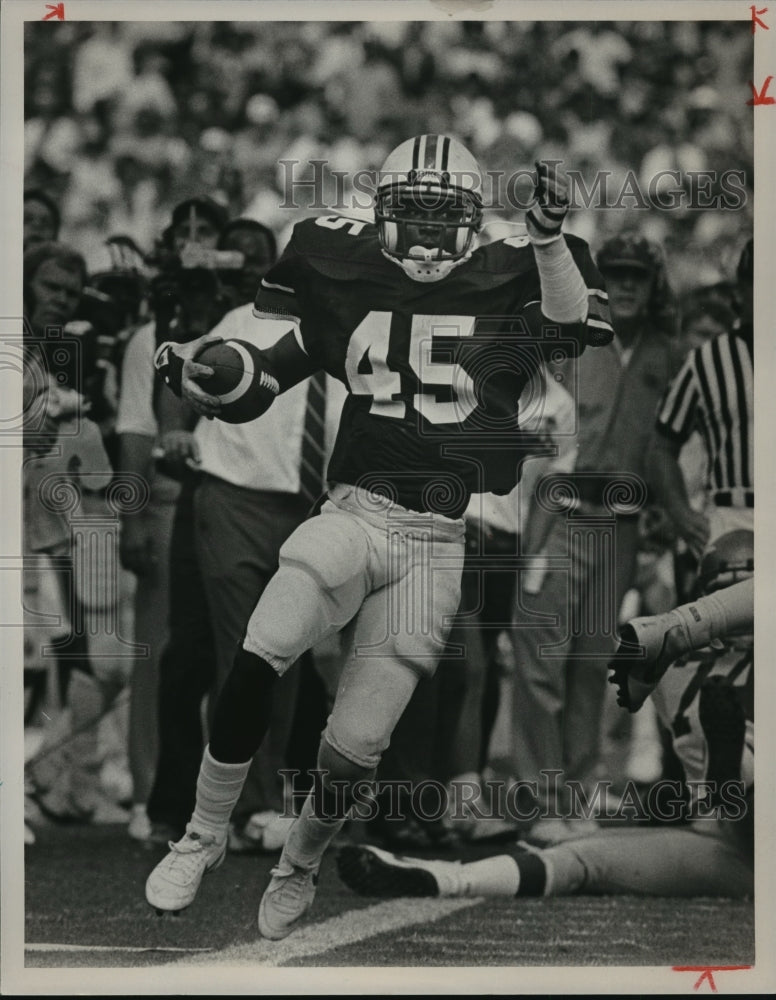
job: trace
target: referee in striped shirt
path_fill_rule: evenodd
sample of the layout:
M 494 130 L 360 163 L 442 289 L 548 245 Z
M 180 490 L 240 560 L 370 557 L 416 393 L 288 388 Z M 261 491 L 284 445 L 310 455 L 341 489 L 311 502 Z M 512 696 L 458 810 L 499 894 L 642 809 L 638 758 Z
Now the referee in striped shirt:
M 740 257 L 737 272 L 742 317 L 738 327 L 707 342 L 689 353 L 681 369 L 669 387 L 658 410 L 655 441 L 648 465 L 650 483 L 657 497 L 694 555 L 699 558 L 705 548 L 722 534 L 739 528 L 753 530 L 754 489 L 753 478 L 753 242 L 750 238 Z M 697 512 L 690 506 L 678 459 L 681 448 L 696 427 L 702 433 L 707 455 L 707 504 L 704 512 Z

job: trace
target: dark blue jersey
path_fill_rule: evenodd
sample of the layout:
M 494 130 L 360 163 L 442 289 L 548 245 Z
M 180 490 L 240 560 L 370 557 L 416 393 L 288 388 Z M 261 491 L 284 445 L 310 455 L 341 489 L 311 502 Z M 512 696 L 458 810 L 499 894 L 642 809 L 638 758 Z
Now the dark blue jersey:
M 536 438 L 519 429 L 520 399 L 534 410 L 542 395 L 542 361 L 576 356 L 589 344 L 608 342 L 611 336 L 604 284 L 582 239 L 565 237 L 591 293 L 587 322 L 562 327 L 545 320 L 540 311 L 541 288 L 533 250 L 524 236 L 483 245 L 441 281 L 416 282 L 382 253 L 373 224 L 335 216 L 306 220 L 296 226 L 284 254 L 263 280 L 253 308 L 257 316 L 298 320 L 302 346 L 312 362 L 343 382 L 349 391 L 328 473 L 329 479 L 380 490 L 411 509 L 436 509 L 454 516 L 464 509 L 472 492 L 509 492 L 519 479 L 522 458 L 536 453 Z

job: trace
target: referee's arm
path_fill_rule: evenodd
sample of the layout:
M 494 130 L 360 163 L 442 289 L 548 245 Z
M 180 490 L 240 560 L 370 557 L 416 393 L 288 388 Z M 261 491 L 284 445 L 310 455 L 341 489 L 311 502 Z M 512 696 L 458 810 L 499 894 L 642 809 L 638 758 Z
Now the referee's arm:
M 710 526 L 705 516 L 692 508 L 689 502 L 684 478 L 679 461 L 680 450 L 695 428 L 698 420 L 700 396 L 695 365 L 698 351 L 694 350 L 687 355 L 680 369 L 668 386 L 657 411 L 652 438 L 646 461 L 646 474 L 650 488 L 656 500 L 664 509 L 695 557 L 700 558 L 710 535 Z
M 680 439 L 668 436 L 658 428 L 653 435 L 652 444 L 648 453 L 646 473 L 650 488 L 658 504 L 664 508 L 679 534 L 684 539 L 696 559 L 701 557 L 710 534 L 709 523 L 705 515 L 693 509 L 689 502 L 684 478 L 679 462 L 679 456 L 683 443 Z

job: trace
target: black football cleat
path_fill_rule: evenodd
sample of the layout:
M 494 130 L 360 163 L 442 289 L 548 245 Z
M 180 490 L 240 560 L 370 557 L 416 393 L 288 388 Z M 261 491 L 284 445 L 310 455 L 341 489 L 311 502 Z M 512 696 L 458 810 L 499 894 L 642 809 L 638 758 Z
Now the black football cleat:
M 457 896 L 463 893 L 463 867 L 459 861 L 454 862 L 401 857 L 370 845 L 344 846 L 337 854 L 337 868 L 341 879 L 349 888 L 360 895 L 386 898 Z

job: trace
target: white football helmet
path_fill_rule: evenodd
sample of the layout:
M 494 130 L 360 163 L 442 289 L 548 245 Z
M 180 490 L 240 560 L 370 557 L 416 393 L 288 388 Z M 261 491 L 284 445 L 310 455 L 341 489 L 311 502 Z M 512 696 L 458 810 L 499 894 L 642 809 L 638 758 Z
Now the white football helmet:
M 716 539 L 709 547 L 703 556 L 698 571 L 696 582 L 696 592 L 698 596 L 704 596 L 751 578 L 754 574 L 754 532 L 745 528 L 730 531 Z M 729 636 L 717 643 L 719 649 L 724 647 L 749 651 L 753 645 L 753 634 L 744 634 L 735 636 Z
M 440 280 L 472 254 L 482 222 L 482 176 L 476 159 L 460 142 L 449 136 L 425 134 L 403 142 L 390 153 L 380 170 L 375 203 L 375 217 L 380 243 L 384 254 L 401 266 L 407 275 L 417 281 L 427 282 Z
M 702 559 L 697 573 L 696 590 L 701 595 L 706 595 L 752 577 L 754 573 L 754 535 L 751 530 L 740 529 L 730 531 L 716 539 L 709 547 Z

